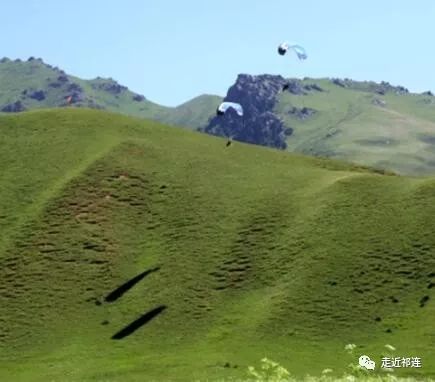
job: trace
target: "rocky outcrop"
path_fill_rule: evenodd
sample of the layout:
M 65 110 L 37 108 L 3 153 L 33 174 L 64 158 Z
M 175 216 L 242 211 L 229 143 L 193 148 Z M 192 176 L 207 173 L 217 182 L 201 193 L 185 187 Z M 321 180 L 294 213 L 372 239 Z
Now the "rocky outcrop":
M 305 120 L 310 117 L 314 115 L 317 111 L 314 109 L 306 107 L 300 108 L 296 107 L 292 107 L 289 111 L 288 114 L 301 120 Z
M 105 80 L 100 78 L 97 78 L 97 82 L 92 83 L 92 87 L 95 89 L 103 90 L 112 94 L 117 95 L 124 91 L 128 90 L 127 86 L 123 86 L 118 83 L 114 80 L 110 78 Z
M 304 85 L 304 89 L 308 91 L 315 91 L 322 92 L 325 90 L 318 85 L 314 83 L 315 84 L 310 84 Z
M 71 99 L 70 103 L 72 104 L 76 104 L 82 102 L 84 102 L 86 99 L 85 94 L 82 92 L 72 92 L 69 97 L 71 97 Z
M 282 90 L 290 92 L 291 94 L 298 95 L 305 95 L 309 93 L 307 92 L 316 91 L 322 92 L 324 91 L 319 85 L 315 84 L 303 84 L 302 80 L 296 79 L 289 79 L 284 85 Z
M 57 81 L 60 83 L 65 83 L 69 81 L 68 76 L 65 74 L 63 73 L 57 77 Z
M 347 85 L 345 81 L 337 78 L 334 78 L 330 81 L 334 84 L 340 87 L 344 87 L 343 88 L 347 87 Z
M 72 84 L 68 85 L 67 90 L 69 92 L 76 92 L 80 93 L 85 91 L 83 89 L 79 84 L 75 83 L 70 83 Z
M 8 104 L 2 107 L 1 111 L 10 113 L 13 112 L 21 112 L 26 110 L 25 106 L 23 105 L 21 101 L 16 101 L 16 102 Z
M 378 83 L 371 81 L 356 81 L 348 78 L 342 79 L 334 78 L 330 80 L 334 84 L 341 87 L 346 88 L 352 89 L 360 91 L 365 91 L 381 95 L 385 95 L 387 93 L 392 93 L 400 95 L 406 94 L 410 93 L 408 89 L 402 86 L 396 86 L 392 85 L 388 82 L 382 81 Z
M 136 94 L 135 93 L 132 97 L 133 100 L 137 102 L 141 102 L 145 100 L 145 97 L 142 95 Z
M 52 81 L 51 81 L 50 77 L 48 80 L 52 82 L 49 82 L 48 86 L 52 88 L 59 88 L 68 83 L 69 81 L 69 80 L 68 76 L 61 71 L 55 68 L 52 70 L 62 73 L 58 76 L 57 76 L 56 80 Z
M 268 146 L 283 149 L 287 148 L 286 138 L 293 134 L 293 128 L 284 125 L 283 121 L 275 114 L 274 109 L 280 93 L 287 92 L 297 96 L 303 96 L 311 92 L 320 92 L 324 91 L 320 86 L 314 83 L 307 83 L 298 79 L 286 79 L 281 76 L 273 75 L 262 75 L 254 76 L 241 73 L 237 78 L 236 83 L 230 87 L 224 100 L 240 103 L 244 110 L 244 118 L 239 117 L 231 108 L 223 115 L 212 118 L 207 126 L 200 130 L 213 135 L 232 137 L 236 140 L 244 142 Z M 293 107 L 288 113 L 299 119 L 304 120 L 317 113 L 314 109 Z
M 292 79 L 293 80 L 288 80 L 283 86 L 283 91 L 287 91 L 295 95 L 306 95 L 307 93 L 302 85 L 301 81 Z
M 230 136 L 239 141 L 250 143 L 263 145 L 282 149 L 286 148 L 285 135 L 283 122 L 273 113 L 273 109 L 277 101 L 277 96 L 287 82 L 282 76 L 262 75 L 255 76 L 244 74 L 240 74 L 237 78 L 236 83 L 230 87 L 224 100 L 240 103 L 244 110 L 244 116 L 240 118 L 231 108 L 223 116 L 216 116 L 210 120 L 209 124 L 202 130 L 207 133 L 220 136 Z
M 39 101 L 41 101 L 45 99 L 46 98 L 46 94 L 45 91 L 42 90 L 38 90 L 33 92 L 29 95 L 29 98 Z

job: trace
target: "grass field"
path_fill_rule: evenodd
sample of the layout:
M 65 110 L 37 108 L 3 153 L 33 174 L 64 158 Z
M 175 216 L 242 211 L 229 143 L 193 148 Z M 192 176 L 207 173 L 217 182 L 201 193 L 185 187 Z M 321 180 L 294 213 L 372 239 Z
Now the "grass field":
M 237 143 L 226 149 L 223 139 L 100 111 L 81 109 L 55 109 L 0 117 L 0 381 L 167 381 L 216 380 L 246 378 L 246 370 L 265 356 L 277 361 L 297 377 L 308 374 L 320 376 L 322 369 L 331 368 L 340 376 L 354 360 L 342 351 L 345 344 L 356 343 L 359 351 L 379 361 L 387 344 L 395 345 L 398 356 L 420 356 L 423 361 L 423 368 L 397 370 L 398 377 L 435 377 L 435 307 L 433 303 L 435 280 L 435 179 L 383 175 L 366 168 Z
M 381 95 L 366 91 L 360 82 L 360 88 L 342 88 L 334 84 L 328 79 L 305 79 L 304 84 L 318 84 L 324 92 L 311 92 L 303 96 L 296 96 L 286 92 L 281 94 L 275 112 L 284 120 L 286 125 L 294 128 L 294 134 L 287 139 L 289 151 L 325 156 L 376 167 L 389 169 L 405 175 L 433 175 L 435 171 L 435 98 L 431 96 L 415 94 L 398 95 L 391 92 Z M 316 109 L 316 114 L 308 119 L 300 120 L 287 113 L 293 107 Z

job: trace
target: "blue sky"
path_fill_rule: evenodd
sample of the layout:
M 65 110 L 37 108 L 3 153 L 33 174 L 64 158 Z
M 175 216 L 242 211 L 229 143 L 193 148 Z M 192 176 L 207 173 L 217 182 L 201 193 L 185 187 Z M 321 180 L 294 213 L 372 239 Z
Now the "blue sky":
M 319 0 L 227 0 L 217 1 L 185 0 L 89 0 L 15 0 L 2 3 L 0 29 L 0 56 L 25 59 L 31 56 L 41 57 L 46 62 L 64 69 L 67 73 L 88 79 L 98 76 L 111 77 L 151 100 L 166 105 L 176 105 L 202 93 L 225 95 L 227 89 L 234 81 L 238 73 L 260 74 L 264 73 L 281 74 L 287 77 L 347 77 L 363 80 L 387 81 L 405 86 L 414 91 L 435 90 L 435 53 L 434 47 L 435 2 L 428 0 L 359 0 L 354 1 L 338 0 L 323 1 Z M 298 42 L 308 50 L 308 60 L 300 62 L 293 57 L 282 57 L 276 54 L 276 45 L 285 40 Z

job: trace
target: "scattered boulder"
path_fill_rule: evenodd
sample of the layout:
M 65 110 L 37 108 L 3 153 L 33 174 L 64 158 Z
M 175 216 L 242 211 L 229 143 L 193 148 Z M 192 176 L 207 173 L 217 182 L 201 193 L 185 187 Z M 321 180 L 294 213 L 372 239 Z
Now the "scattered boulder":
M 315 91 L 322 92 L 325 90 L 323 89 L 318 85 L 316 84 L 306 84 L 308 85 L 304 85 L 304 89 L 308 91 Z
M 69 92 L 83 92 L 83 88 L 79 85 L 76 83 L 72 83 L 68 85 L 67 90 Z
M 285 136 L 287 136 L 287 137 L 292 135 L 294 131 L 294 129 L 290 127 L 288 129 L 287 127 L 284 131 Z
M 85 96 L 83 92 L 75 92 L 77 91 L 73 92 L 66 98 L 71 97 L 71 99 L 70 103 L 77 103 L 85 101 Z
M 332 83 L 336 85 L 344 88 L 347 87 L 345 82 L 343 80 L 336 78 L 335 78 L 331 80 Z
M 133 100 L 137 102 L 141 102 L 145 100 L 145 97 L 143 95 L 135 94 L 134 94 L 132 98 Z
M 386 101 L 378 98 L 373 98 L 372 100 L 372 104 L 376 106 L 385 107 L 386 105 Z
M 57 77 L 57 81 L 61 83 L 65 83 L 69 81 L 68 77 L 67 76 L 63 71 L 62 74 Z
M 303 95 L 308 94 L 303 90 L 305 89 L 304 85 L 303 87 L 300 80 L 292 79 L 291 78 L 283 87 L 283 91 L 287 91 L 295 95 Z
M 318 112 L 314 109 L 306 107 L 301 108 L 293 107 L 289 110 L 288 114 L 294 116 L 299 119 L 302 120 L 304 120 L 308 118 L 317 113 Z
M 32 99 L 36 99 L 34 100 L 40 101 L 44 100 L 46 97 L 46 93 L 42 90 L 38 90 L 33 92 L 28 96 Z
M 106 80 L 102 79 L 98 79 L 98 82 L 91 84 L 94 89 L 102 90 L 112 94 L 117 95 L 124 91 L 129 89 L 125 86 L 123 86 L 118 83 L 114 80 L 110 78 Z
M 342 79 L 335 78 L 330 81 L 338 86 L 351 89 L 373 93 L 381 95 L 385 95 L 387 93 L 392 93 L 400 95 L 406 94 L 410 93 L 408 89 L 402 86 L 394 86 L 389 83 L 390 82 L 382 81 L 378 83 L 371 81 L 357 81 L 346 78 Z
M 410 93 L 408 92 L 410 91 L 406 88 L 402 86 L 398 86 L 396 87 L 395 88 L 395 93 L 401 95 Z
M 5 105 L 1 110 L 3 112 L 22 112 L 26 110 L 25 106 L 24 106 L 20 100 L 16 101 L 16 102 Z

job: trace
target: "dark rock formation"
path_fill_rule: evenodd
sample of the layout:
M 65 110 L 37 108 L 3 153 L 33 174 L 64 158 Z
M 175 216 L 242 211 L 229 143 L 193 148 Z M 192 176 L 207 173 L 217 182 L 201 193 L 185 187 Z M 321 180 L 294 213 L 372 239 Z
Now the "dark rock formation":
M 69 103 L 77 103 L 85 101 L 85 94 L 82 92 L 73 92 L 69 95 L 71 96 L 71 102 Z
M 322 92 L 325 90 L 323 89 L 318 85 L 316 84 L 306 84 L 308 85 L 304 85 L 304 89 L 308 91 L 315 91 Z
M 347 78 L 343 79 L 333 78 L 335 79 L 331 79 L 331 82 L 340 87 L 369 92 L 375 93 L 380 95 L 384 95 L 387 93 L 392 93 L 400 95 L 407 94 L 409 93 L 409 90 L 402 86 L 394 86 L 389 83 L 385 81 L 381 81 L 381 83 L 377 83 L 372 81 L 355 81 Z
M 137 94 L 133 95 L 132 99 L 137 102 L 141 102 L 145 100 L 145 97 L 142 95 Z
M 301 80 L 291 79 L 287 81 L 283 87 L 282 91 L 287 91 L 295 95 L 303 95 L 307 94 L 302 85 Z
M 209 123 L 202 131 L 214 135 L 232 137 L 236 140 L 244 142 L 263 145 L 282 149 L 286 148 L 285 135 L 285 127 L 282 121 L 273 113 L 273 109 L 277 101 L 277 96 L 287 82 L 282 76 L 265 75 L 253 76 L 252 75 L 240 74 L 237 79 L 235 84 L 229 88 L 225 101 L 230 101 L 240 103 L 244 109 L 244 117 L 238 116 L 234 110 L 230 109 L 222 116 L 216 116 L 211 119 Z
M 293 133 L 294 129 L 290 127 L 288 129 L 287 127 L 284 131 L 284 134 L 287 136 L 291 136 Z
M 287 91 L 295 95 L 305 95 L 308 93 L 306 92 L 314 91 L 323 92 L 324 90 L 319 85 L 315 84 L 309 84 L 303 85 L 302 81 L 298 79 L 289 79 L 284 85 L 282 89 L 283 91 Z
M 315 109 L 305 107 L 301 108 L 293 107 L 289 110 L 288 114 L 289 114 L 301 120 L 304 120 L 312 116 L 313 115 L 317 112 Z
M 331 80 L 332 83 L 336 85 L 345 88 L 343 87 L 347 87 L 345 81 L 342 80 L 337 78 L 335 78 Z
M 33 92 L 28 96 L 32 99 L 36 99 L 34 100 L 40 101 L 44 100 L 46 98 L 46 94 L 45 93 L 43 90 L 38 90 Z
M 103 90 L 116 95 L 128 89 L 126 86 L 123 86 L 118 83 L 112 79 L 103 80 L 99 79 L 97 83 L 93 83 L 92 86 L 95 89 Z
M 21 112 L 26 110 L 26 109 L 22 103 L 21 101 L 16 101 L 16 102 L 5 105 L 1 110 L 3 112 Z
M 80 93 L 84 91 L 82 87 L 76 83 L 72 83 L 67 86 L 67 91 L 70 92 L 76 92 Z
M 63 73 L 57 77 L 57 81 L 61 83 L 65 83 L 69 81 L 69 80 L 66 74 L 64 73 Z

